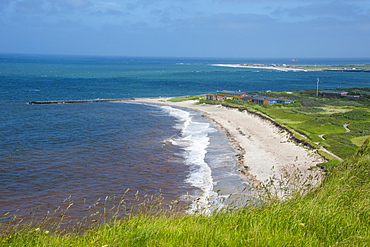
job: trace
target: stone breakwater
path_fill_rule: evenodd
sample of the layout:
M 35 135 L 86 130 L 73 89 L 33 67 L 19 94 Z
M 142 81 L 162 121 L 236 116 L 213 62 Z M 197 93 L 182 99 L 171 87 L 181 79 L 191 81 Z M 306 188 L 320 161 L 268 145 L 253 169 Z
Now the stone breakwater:
M 110 102 L 123 101 L 134 100 L 132 99 L 94 99 L 92 100 L 67 100 L 49 101 L 33 101 L 29 102 L 30 105 L 43 104 L 59 104 L 76 103 L 87 103 L 104 102 Z

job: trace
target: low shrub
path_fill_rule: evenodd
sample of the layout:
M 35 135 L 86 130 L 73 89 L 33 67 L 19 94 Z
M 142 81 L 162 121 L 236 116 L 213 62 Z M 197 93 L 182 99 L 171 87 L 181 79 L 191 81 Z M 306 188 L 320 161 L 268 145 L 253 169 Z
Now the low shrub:
M 173 102 L 180 102 L 190 100 L 198 100 L 202 97 L 200 96 L 188 96 L 184 97 L 178 97 L 169 99 L 168 101 Z
M 301 107 L 297 109 L 298 111 L 306 113 L 317 113 L 325 111 L 321 108 L 317 107 Z
M 365 110 L 360 109 L 357 109 L 343 113 L 336 113 L 332 115 L 334 117 L 341 118 L 349 120 L 366 120 L 369 118 L 370 114 Z

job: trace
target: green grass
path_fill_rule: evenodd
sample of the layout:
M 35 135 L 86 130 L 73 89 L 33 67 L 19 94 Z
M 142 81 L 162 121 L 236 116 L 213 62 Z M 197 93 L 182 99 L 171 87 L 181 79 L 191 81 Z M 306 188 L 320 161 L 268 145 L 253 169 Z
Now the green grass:
M 351 141 L 354 145 L 361 146 L 367 138 L 369 138 L 370 136 L 359 136 L 361 137 L 356 137 L 351 139 Z
M 259 207 L 246 207 L 238 210 L 218 212 L 209 216 L 203 215 L 175 215 L 171 214 L 163 215 L 154 214 L 154 211 L 145 212 L 122 219 L 100 225 L 81 234 L 70 232 L 51 231 L 34 226 L 12 232 L 1 232 L 0 242 L 4 246 L 370 246 L 370 140 L 368 139 L 354 156 L 342 163 L 332 167 L 322 186 L 304 196 L 296 196 L 289 201 L 281 202 L 273 201 Z
M 203 97 L 201 96 L 187 96 L 185 97 L 178 97 L 169 99 L 168 101 L 173 102 L 180 102 L 190 100 L 199 100 L 199 99 Z

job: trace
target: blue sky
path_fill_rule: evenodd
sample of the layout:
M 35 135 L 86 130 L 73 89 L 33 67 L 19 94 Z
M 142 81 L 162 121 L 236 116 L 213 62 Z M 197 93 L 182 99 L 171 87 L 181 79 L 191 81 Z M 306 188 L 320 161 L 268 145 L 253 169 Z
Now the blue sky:
M 62 54 L 85 55 L 146 56 L 179 57 L 283 57 L 287 58 L 320 57 L 330 58 L 341 57 L 370 57 L 370 0 L 195 0 L 0 0 L 0 53 Z

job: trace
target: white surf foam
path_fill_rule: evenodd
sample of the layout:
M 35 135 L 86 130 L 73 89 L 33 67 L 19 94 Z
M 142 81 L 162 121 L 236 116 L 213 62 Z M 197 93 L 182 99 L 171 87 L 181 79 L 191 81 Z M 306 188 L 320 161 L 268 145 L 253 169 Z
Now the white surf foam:
M 205 161 L 205 157 L 207 152 L 207 148 L 210 143 L 208 134 L 217 131 L 208 123 L 197 120 L 194 113 L 167 106 L 161 106 L 162 109 L 172 116 L 176 117 L 178 120 L 178 125 L 176 126 L 181 132 L 178 138 L 173 139 L 171 143 L 182 147 L 184 151 L 184 156 L 186 160 L 186 163 L 189 167 L 190 173 L 185 181 L 195 187 L 199 188 L 202 192 L 202 194 L 196 198 L 189 209 L 189 213 L 197 213 L 195 212 L 207 213 L 211 210 L 210 205 L 218 195 L 213 190 L 213 181 L 211 168 L 209 166 Z

